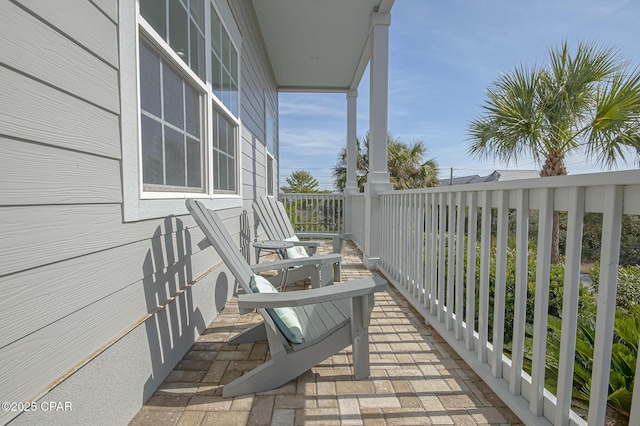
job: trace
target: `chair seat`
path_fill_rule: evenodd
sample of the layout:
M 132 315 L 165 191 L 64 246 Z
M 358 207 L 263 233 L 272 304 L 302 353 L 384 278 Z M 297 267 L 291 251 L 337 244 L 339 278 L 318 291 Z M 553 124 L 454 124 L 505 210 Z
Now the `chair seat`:
M 295 351 L 303 349 L 316 343 L 321 341 L 341 328 L 346 326 L 350 326 L 350 307 L 349 300 L 338 300 L 293 308 L 300 322 L 304 339 L 303 343 L 297 344 L 291 344 L 291 348 Z

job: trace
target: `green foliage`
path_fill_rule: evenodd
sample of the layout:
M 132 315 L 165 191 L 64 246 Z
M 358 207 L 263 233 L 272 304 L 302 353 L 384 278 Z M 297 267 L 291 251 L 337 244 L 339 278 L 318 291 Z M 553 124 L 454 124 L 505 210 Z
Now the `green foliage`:
M 549 61 L 542 66 L 529 67 L 522 65 L 501 75 L 487 90 L 487 99 L 481 115 L 472 120 L 469 127 L 469 153 L 480 158 L 492 157 L 508 162 L 530 156 L 542 166 L 541 176 L 554 176 L 567 174 L 564 162 L 565 156 L 577 150 L 583 150 L 587 158 L 607 167 L 615 165 L 617 160 L 626 158 L 622 145 L 640 149 L 640 70 L 630 68 L 620 56 L 618 50 L 601 46 L 595 43 L 580 42 L 572 54 L 566 41 L 559 46 L 549 50 Z
M 423 162 L 423 157 L 426 152 L 426 148 L 421 140 L 407 144 L 389 134 L 387 139 L 388 147 L 388 155 L 387 166 L 391 182 L 396 190 L 439 186 L 438 173 L 438 166 L 433 158 Z M 368 169 L 369 133 L 363 139 L 357 138 L 356 178 L 361 193 L 363 192 L 367 177 Z M 345 146 L 339 153 L 337 162 L 333 172 L 335 189 L 342 192 L 346 184 L 346 159 L 347 151 Z
M 290 176 L 285 179 L 288 186 L 281 187 L 281 190 L 286 193 L 315 193 L 319 192 L 318 187 L 318 182 L 309 172 L 304 170 L 298 171 L 293 171 Z
M 508 347 L 511 343 L 513 337 L 515 296 L 516 290 L 516 253 L 514 248 L 507 248 L 505 307 L 504 342 Z M 548 311 L 550 315 L 561 316 L 563 299 L 564 279 L 564 265 L 560 263 L 550 265 L 549 300 Z M 527 292 L 526 323 L 532 325 L 535 308 L 536 263 L 536 251 L 530 248 L 528 257 L 527 274 Z M 492 244 L 490 259 L 489 306 L 489 333 L 492 334 L 494 310 L 496 265 L 496 245 Z M 580 282 L 579 295 L 579 312 L 585 316 L 595 315 L 596 306 L 594 297 L 584 285 Z M 477 244 L 476 268 L 479 272 L 480 264 L 480 245 Z M 476 303 L 479 303 L 479 273 L 476 279 Z M 478 312 L 478 306 L 475 311 Z
M 640 304 L 640 265 L 636 266 L 619 266 L 618 270 L 617 305 L 618 308 L 624 311 L 630 311 L 630 309 Z M 589 273 L 589 275 L 593 283 L 594 290 L 598 293 L 599 284 L 600 266 L 599 262 L 596 262 Z
M 630 412 L 638 350 L 638 342 L 640 338 L 640 309 L 637 305 L 627 311 L 616 309 L 614 328 L 614 335 L 608 391 L 608 406 L 618 413 L 622 424 L 627 420 Z M 587 404 L 590 396 L 595 340 L 595 314 L 579 315 L 574 366 L 573 399 L 579 403 Z M 560 350 L 561 319 L 556 316 L 550 315 L 548 321 L 549 330 L 547 344 L 546 364 L 547 368 L 545 385 L 547 389 L 555 393 L 557 388 L 558 362 Z
M 624 215 L 622 219 L 620 249 L 620 256 L 619 261 L 620 265 L 640 265 L 640 216 L 636 215 Z M 587 261 L 593 262 L 600 259 L 602 231 L 602 213 L 586 213 L 584 218 L 583 231 L 583 258 Z

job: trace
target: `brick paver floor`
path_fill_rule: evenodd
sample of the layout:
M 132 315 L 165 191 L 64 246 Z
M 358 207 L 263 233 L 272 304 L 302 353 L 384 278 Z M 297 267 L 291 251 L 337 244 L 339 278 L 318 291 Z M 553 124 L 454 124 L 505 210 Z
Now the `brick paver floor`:
M 239 315 L 236 298 L 232 299 L 197 341 L 156 392 L 133 419 L 129 425 L 311 425 L 521 425 L 520 421 L 459 357 L 431 327 L 427 325 L 399 293 L 390 286 L 389 292 L 378 293 L 370 327 L 371 376 L 368 380 L 353 381 L 350 347 L 325 361 L 280 388 L 271 391 L 232 398 L 222 398 L 222 386 L 264 362 L 269 356 L 267 342 L 236 345 L 227 344 L 228 339 L 260 319 L 258 314 Z M 354 244 L 348 243 L 343 251 L 343 281 L 372 275 L 361 263 L 361 256 Z M 287 291 L 304 288 L 309 282 L 288 286 Z

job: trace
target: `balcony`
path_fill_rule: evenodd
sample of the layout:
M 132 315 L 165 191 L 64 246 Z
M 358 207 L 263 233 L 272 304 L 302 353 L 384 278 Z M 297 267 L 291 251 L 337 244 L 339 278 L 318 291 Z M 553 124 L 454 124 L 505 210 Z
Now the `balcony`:
M 369 267 L 374 266 L 455 351 L 514 412 L 525 424 L 585 425 L 611 422 L 612 412 L 607 407 L 608 390 L 614 333 L 622 223 L 624 215 L 640 215 L 640 171 L 628 171 L 402 191 L 381 191 L 364 194 L 352 193 L 344 196 L 344 222 Z M 589 290 L 581 282 L 583 240 L 596 237 L 582 232 L 587 214 L 597 217 L 602 231 L 597 237 L 601 249 L 598 257 L 600 268 L 592 359 L 588 359 L 590 370 L 587 399 L 577 403 L 573 395 L 575 354 L 580 345 L 580 293 Z M 566 236 L 560 269 L 564 279 L 551 285 L 551 274 L 559 269 L 550 263 L 554 212 L 558 212 Z M 557 319 L 555 335 L 559 355 L 550 354 L 550 322 L 553 318 Z M 640 396 L 632 401 L 630 424 L 640 424 Z M 636 380 L 632 394 L 640 395 L 640 386 Z M 557 373 L 548 371 L 549 361 L 555 364 Z M 556 313 L 550 310 L 550 299 L 555 299 Z M 550 376 L 556 383 L 550 387 L 546 381 Z M 635 364 L 630 369 L 639 372 L 640 366 Z
M 640 170 L 436 188 L 346 195 L 288 195 L 281 197 L 294 221 L 305 230 L 350 231 L 354 242 L 345 250 L 345 279 L 369 273 L 360 257 L 392 283 L 390 292 L 378 298 L 371 330 L 372 378 L 352 382 L 347 350 L 278 390 L 231 400 L 222 400 L 220 386 L 263 360 L 266 351 L 259 346 L 232 347 L 224 342 L 256 318 L 240 317 L 231 302 L 133 421 L 141 424 L 169 411 L 177 422 L 184 415 L 218 421 L 269 423 L 481 424 L 576 425 L 614 423 L 607 401 L 614 332 L 622 222 L 625 215 L 640 215 Z M 586 214 L 596 214 L 601 224 L 599 289 L 595 309 L 595 333 L 588 399 L 578 404 L 573 396 L 575 354 L 580 342 L 580 293 L 588 290 L 581 284 L 582 245 L 586 236 L 583 231 Z M 551 250 L 554 212 L 558 212 L 565 237 L 561 266 L 563 279 L 551 285 Z M 548 387 L 551 310 L 552 298 L 556 307 L 558 351 L 554 387 Z M 632 397 L 630 424 L 640 424 L 640 397 Z M 633 393 L 640 394 L 640 384 L 635 381 Z
M 521 422 L 422 318 L 396 289 L 387 292 L 377 296 L 370 329 L 371 351 L 371 376 L 368 380 L 354 381 L 349 360 L 350 349 L 341 352 L 279 389 L 243 397 L 221 398 L 222 385 L 264 362 L 268 352 L 266 343 L 230 345 L 225 341 L 261 318 L 255 314 L 240 316 L 234 298 L 208 327 L 184 358 L 132 421 L 130 425 L 183 424 L 258 425 L 405 424 L 504 424 L 517 425 Z M 347 280 L 372 275 L 361 262 L 361 252 L 349 241 L 344 248 L 343 278 Z M 300 282 L 286 290 L 299 290 L 310 283 Z M 323 248 L 330 251 L 331 245 L 328 241 Z

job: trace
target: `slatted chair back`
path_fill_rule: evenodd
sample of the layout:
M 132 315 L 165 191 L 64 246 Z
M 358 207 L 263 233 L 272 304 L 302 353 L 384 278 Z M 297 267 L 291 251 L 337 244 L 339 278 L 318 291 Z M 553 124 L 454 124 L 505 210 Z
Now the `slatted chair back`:
M 237 280 L 245 292 L 251 293 L 249 285 L 253 272 L 241 253 L 236 247 L 218 215 L 213 211 L 208 209 L 200 202 L 189 198 L 186 202 L 187 208 L 198 224 L 211 244 L 212 244 L 226 265 Z
M 284 207 L 274 199 L 270 197 L 260 197 L 252 203 L 254 210 L 258 216 L 259 221 L 263 224 L 263 228 L 266 233 L 268 238 L 274 240 L 283 240 L 295 236 L 295 233 L 291 225 L 290 221 L 283 220 L 283 217 L 287 217 Z
M 186 204 L 187 208 L 209 241 L 213 246 L 242 288 L 245 293 L 249 294 L 253 293 L 250 287 L 250 282 L 253 275 L 253 271 L 239 250 L 234 244 L 232 239 L 218 215 L 213 211 L 208 209 L 199 201 L 192 199 L 187 199 Z M 265 309 L 258 309 L 265 322 L 274 333 L 269 339 L 270 348 L 273 344 L 277 344 L 286 347 L 290 346 L 288 342 Z

